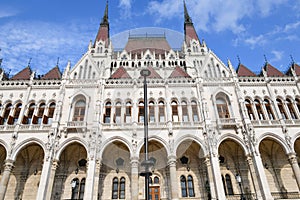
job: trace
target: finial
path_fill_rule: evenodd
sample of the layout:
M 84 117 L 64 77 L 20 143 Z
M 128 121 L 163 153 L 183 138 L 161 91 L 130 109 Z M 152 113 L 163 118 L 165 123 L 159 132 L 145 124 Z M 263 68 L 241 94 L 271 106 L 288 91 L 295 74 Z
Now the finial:
M 184 13 L 185 23 L 192 23 L 192 20 L 188 13 L 185 0 L 183 0 L 184 6 Z
M 238 63 L 240 66 L 241 62 L 239 55 L 237 55 Z
M 264 53 L 265 64 L 268 64 L 268 61 L 266 55 Z
M 294 64 L 295 63 L 294 59 L 292 55 L 290 55 L 291 61 L 292 59 L 292 64 Z
M 31 62 L 32 58 L 30 58 L 28 63 L 28 67 L 30 67 Z
M 59 56 L 57 59 L 57 63 L 56 66 L 60 65 L 59 64 L 59 58 L 60 60 Z

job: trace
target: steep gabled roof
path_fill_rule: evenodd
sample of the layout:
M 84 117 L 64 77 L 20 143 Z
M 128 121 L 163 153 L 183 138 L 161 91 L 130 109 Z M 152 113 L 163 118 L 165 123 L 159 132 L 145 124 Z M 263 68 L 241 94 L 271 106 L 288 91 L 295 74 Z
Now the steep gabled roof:
M 28 66 L 22 70 L 12 77 L 11 80 L 30 80 L 30 79 L 32 72 L 29 66 Z
M 199 41 L 199 39 L 196 32 L 193 24 L 192 21 L 191 17 L 189 15 L 187 10 L 185 0 L 184 3 L 184 25 L 185 41 L 187 45 L 189 45 L 191 40 L 194 39 L 198 41 Z
M 60 80 L 62 76 L 62 75 L 58 67 L 59 66 L 56 66 L 53 68 L 48 72 L 40 79 L 45 80 L 51 80 L 55 79 L 56 80 Z
M 298 64 L 294 63 L 293 64 L 294 70 L 297 76 L 300 76 L 300 66 Z
M 105 41 L 106 48 L 108 46 L 109 38 L 110 37 L 109 34 L 109 30 L 108 13 L 108 3 L 107 1 L 105 10 L 104 15 L 100 24 L 100 25 L 95 41 L 95 43 L 100 40 Z
M 237 75 L 240 77 L 244 76 L 245 77 L 252 77 L 257 75 L 254 73 L 245 66 L 243 64 L 239 64 L 237 71 Z
M 176 67 L 173 71 L 169 77 L 170 78 L 191 78 L 183 69 L 178 66 L 176 66 Z
M 111 76 L 110 78 L 113 79 L 123 79 L 121 78 L 127 79 L 131 79 L 130 75 L 129 75 L 123 66 L 120 66 Z
M 148 66 L 147 69 L 151 72 L 149 76 L 148 75 L 147 80 L 148 78 L 153 79 L 162 79 L 162 77 L 150 66 Z M 144 77 L 142 76 L 139 77 L 140 79 Z
M 266 63 L 265 67 L 264 65 L 264 70 L 265 70 L 268 77 L 283 77 L 284 75 L 284 74 L 270 64 L 268 63 Z

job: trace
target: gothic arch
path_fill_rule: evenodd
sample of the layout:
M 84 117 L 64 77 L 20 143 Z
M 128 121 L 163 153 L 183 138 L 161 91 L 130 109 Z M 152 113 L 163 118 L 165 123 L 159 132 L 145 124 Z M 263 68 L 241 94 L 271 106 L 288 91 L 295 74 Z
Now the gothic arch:
M 170 148 L 168 148 L 168 145 L 166 141 L 164 140 L 162 139 L 164 138 L 157 136 L 159 135 L 154 135 L 149 137 L 148 142 L 153 141 L 160 143 L 165 149 L 167 153 L 167 155 L 170 155 Z M 137 145 L 137 151 L 136 151 L 139 155 L 139 153 L 143 147 L 144 145 L 144 140 L 140 140 Z
M 103 154 L 106 148 L 114 142 L 120 142 L 124 144 L 128 149 L 130 153 L 131 156 L 135 156 L 133 154 L 134 152 L 132 148 L 132 144 L 128 140 L 123 137 L 118 136 L 114 136 L 109 138 L 108 138 L 102 142 L 101 150 L 100 150 L 99 154 L 99 158 L 102 158 L 103 156 Z
M 89 156 L 88 145 L 86 141 L 85 141 L 81 138 L 76 136 L 76 137 L 69 138 L 62 143 L 61 144 L 59 147 L 59 151 L 58 149 L 56 156 L 55 157 L 58 161 L 60 157 L 62 152 L 71 144 L 74 143 L 78 143 L 84 147 L 87 153 L 88 158 Z
M 45 145 L 42 140 L 41 140 L 37 138 L 31 138 L 27 139 L 18 144 L 14 149 L 13 153 L 12 151 L 11 159 L 14 160 L 15 160 L 19 152 L 27 146 L 34 144 L 35 144 L 41 147 L 43 151 L 44 155 L 46 155 L 46 153 L 45 149 L 46 149 Z
M 256 148 L 259 153 L 259 147 L 261 143 L 264 139 L 268 139 L 268 138 L 275 141 L 276 142 L 282 147 L 286 154 L 290 153 L 288 146 L 286 145 L 286 141 L 281 137 L 277 135 L 279 134 L 272 133 L 268 132 L 270 133 L 265 133 L 261 135 L 261 136 L 257 138 L 257 143 Z
M 194 135 L 188 134 L 186 134 L 178 138 L 175 142 L 174 146 L 174 150 L 176 153 L 176 151 L 181 144 L 186 141 L 189 140 L 196 142 L 200 147 L 203 151 L 203 154 L 206 155 L 208 154 L 207 150 L 205 146 L 205 145 L 202 140 L 198 139 L 200 138 Z
M 245 155 L 247 155 L 249 153 L 248 150 L 244 144 L 243 140 L 238 136 L 236 135 L 231 134 L 227 133 L 229 134 L 225 134 L 221 136 L 218 142 L 218 150 L 219 148 L 219 147 L 222 142 L 228 140 L 226 139 L 230 139 L 234 141 L 239 145 L 241 146 L 244 151 Z

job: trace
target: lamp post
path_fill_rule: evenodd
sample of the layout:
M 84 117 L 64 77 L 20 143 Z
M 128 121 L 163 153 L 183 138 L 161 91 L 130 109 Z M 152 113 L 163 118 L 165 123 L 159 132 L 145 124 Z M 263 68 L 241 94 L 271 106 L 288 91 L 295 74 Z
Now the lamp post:
M 245 199 L 242 188 L 241 183 L 241 176 L 238 174 L 236 174 L 236 179 L 239 185 L 241 194 L 241 198 L 239 199 L 244 200 L 245 200 Z
M 151 174 L 150 170 L 149 169 L 153 164 L 151 160 L 149 160 L 148 155 L 148 118 L 147 99 L 147 82 L 146 77 L 150 75 L 152 73 L 147 69 L 142 69 L 140 73 L 140 75 L 144 77 L 144 142 L 145 160 L 140 164 L 145 167 L 145 171 L 140 174 L 141 176 L 145 176 L 145 200 L 148 200 L 149 198 L 149 178 Z

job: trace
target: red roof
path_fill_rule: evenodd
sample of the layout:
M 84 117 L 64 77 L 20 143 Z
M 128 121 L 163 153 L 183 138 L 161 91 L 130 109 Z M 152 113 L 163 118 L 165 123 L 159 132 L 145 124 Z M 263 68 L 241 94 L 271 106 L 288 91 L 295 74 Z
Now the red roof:
M 171 48 L 165 37 L 130 37 L 125 47 L 125 49 L 129 54 L 129 52 L 134 53 L 139 53 L 144 52 L 149 49 L 151 51 L 155 51 L 155 53 L 162 54 L 166 52 L 164 51 L 169 51 Z
M 151 72 L 149 76 L 146 78 L 155 79 L 162 79 L 160 75 L 150 66 L 148 66 L 147 69 Z M 140 79 L 144 77 L 140 76 L 139 79 L 140 77 Z
M 60 71 L 58 67 L 59 66 L 56 66 L 53 68 L 40 79 L 44 80 L 59 79 L 61 79 L 61 75 L 62 76 Z
M 176 67 L 173 71 L 169 77 L 170 78 L 191 78 L 183 69 L 178 66 L 176 66 Z
M 23 69 L 23 70 L 19 72 L 10 79 L 12 80 L 30 80 L 31 73 L 32 73 L 30 68 L 28 65 L 27 67 Z
M 256 76 L 256 74 L 254 73 L 245 66 L 243 64 L 239 64 L 237 71 L 237 75 L 241 77 L 242 76 Z
M 107 45 L 108 45 L 109 31 L 109 26 L 107 25 L 101 25 L 99 29 L 97 34 L 96 39 L 97 42 L 101 40 L 106 42 L 104 43 Z
M 297 64 L 295 63 L 293 64 L 294 70 L 297 76 L 300 76 L 300 66 Z
M 268 63 L 267 63 L 264 68 L 267 74 L 267 76 L 272 77 L 283 77 L 284 75 L 284 74 Z
M 123 79 L 129 78 L 131 79 L 130 75 L 129 75 L 123 66 L 120 66 L 111 76 L 110 78 L 114 79 L 118 79 L 125 78 Z
M 193 38 L 194 39 L 198 41 L 199 40 L 197 34 L 193 25 L 191 24 L 186 24 L 185 27 L 185 40 L 188 46 L 190 42 Z

